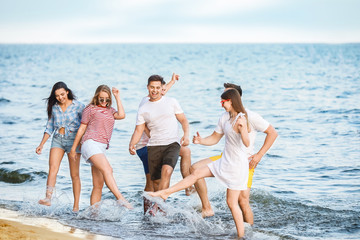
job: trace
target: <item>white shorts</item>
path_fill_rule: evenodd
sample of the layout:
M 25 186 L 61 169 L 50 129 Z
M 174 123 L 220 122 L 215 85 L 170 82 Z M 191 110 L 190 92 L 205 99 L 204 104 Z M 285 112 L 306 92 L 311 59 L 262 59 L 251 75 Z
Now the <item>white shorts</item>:
M 97 142 L 91 139 L 87 139 L 82 145 L 81 148 L 81 152 L 82 158 L 84 158 L 88 163 L 92 164 L 89 158 L 96 154 L 101 154 L 99 153 L 105 154 L 106 148 L 107 148 L 107 144 Z

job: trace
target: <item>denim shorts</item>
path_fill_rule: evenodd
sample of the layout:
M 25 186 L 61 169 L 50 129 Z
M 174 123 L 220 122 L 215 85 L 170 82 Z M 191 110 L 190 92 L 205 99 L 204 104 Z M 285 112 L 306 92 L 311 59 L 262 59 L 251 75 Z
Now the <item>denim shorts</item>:
M 57 133 L 55 133 L 52 139 L 51 149 L 52 148 L 59 148 L 63 149 L 66 153 L 69 153 L 72 147 L 76 134 L 76 132 L 72 132 L 69 136 L 67 136 Z M 80 153 L 79 145 L 76 150 L 77 153 Z
M 96 154 L 105 154 L 105 152 L 107 148 L 107 144 L 103 143 L 97 142 L 91 139 L 87 139 L 82 145 L 81 148 L 82 159 L 83 158 L 89 163 L 92 165 L 90 158 L 91 157 Z

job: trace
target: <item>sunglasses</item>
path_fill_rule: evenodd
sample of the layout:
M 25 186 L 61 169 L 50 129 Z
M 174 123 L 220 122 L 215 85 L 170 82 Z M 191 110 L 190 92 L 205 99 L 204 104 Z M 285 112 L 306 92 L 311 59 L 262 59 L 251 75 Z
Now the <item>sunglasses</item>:
M 99 98 L 99 102 L 102 103 L 107 102 L 105 103 L 110 103 L 110 98 L 105 98 L 107 99 L 101 98 Z
M 224 103 L 228 101 L 230 101 L 230 99 L 224 99 L 226 100 L 221 100 L 220 102 L 223 107 L 224 105 Z

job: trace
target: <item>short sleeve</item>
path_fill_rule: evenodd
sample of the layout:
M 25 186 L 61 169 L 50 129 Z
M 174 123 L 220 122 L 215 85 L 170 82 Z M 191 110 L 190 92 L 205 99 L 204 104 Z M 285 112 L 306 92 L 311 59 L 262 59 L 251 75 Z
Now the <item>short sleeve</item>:
M 173 101 L 174 113 L 176 114 L 180 114 L 184 113 L 179 103 L 176 99 L 172 99 Z
M 143 115 L 142 112 L 141 113 L 139 109 L 137 116 L 136 123 L 136 125 L 141 125 L 145 123 L 145 120 Z
M 91 105 L 89 105 L 85 107 L 83 111 L 82 116 L 81 122 L 82 124 L 86 124 L 86 126 L 89 122 L 91 118 Z
M 217 126 L 216 125 L 215 131 L 220 134 L 224 134 L 223 127 L 224 120 L 222 119 L 224 119 L 224 115 L 222 115 L 219 120 Z
M 118 111 L 112 107 L 111 107 L 110 111 L 111 109 L 111 114 L 113 115 Z
M 264 132 L 269 127 L 270 123 L 267 121 L 260 115 L 254 112 L 248 112 L 249 121 L 252 126 L 256 131 L 260 132 Z

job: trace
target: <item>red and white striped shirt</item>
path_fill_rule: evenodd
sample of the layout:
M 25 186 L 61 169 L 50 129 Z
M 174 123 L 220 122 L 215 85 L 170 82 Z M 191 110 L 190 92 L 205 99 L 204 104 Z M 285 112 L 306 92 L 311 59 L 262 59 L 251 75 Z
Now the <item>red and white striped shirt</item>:
M 89 104 L 83 111 L 82 116 L 81 123 L 87 125 L 86 132 L 82 138 L 81 143 L 82 144 L 87 140 L 91 139 L 97 142 L 108 144 L 108 148 L 113 129 L 115 120 L 114 115 L 117 111 L 111 107 L 109 108 L 97 106 Z

